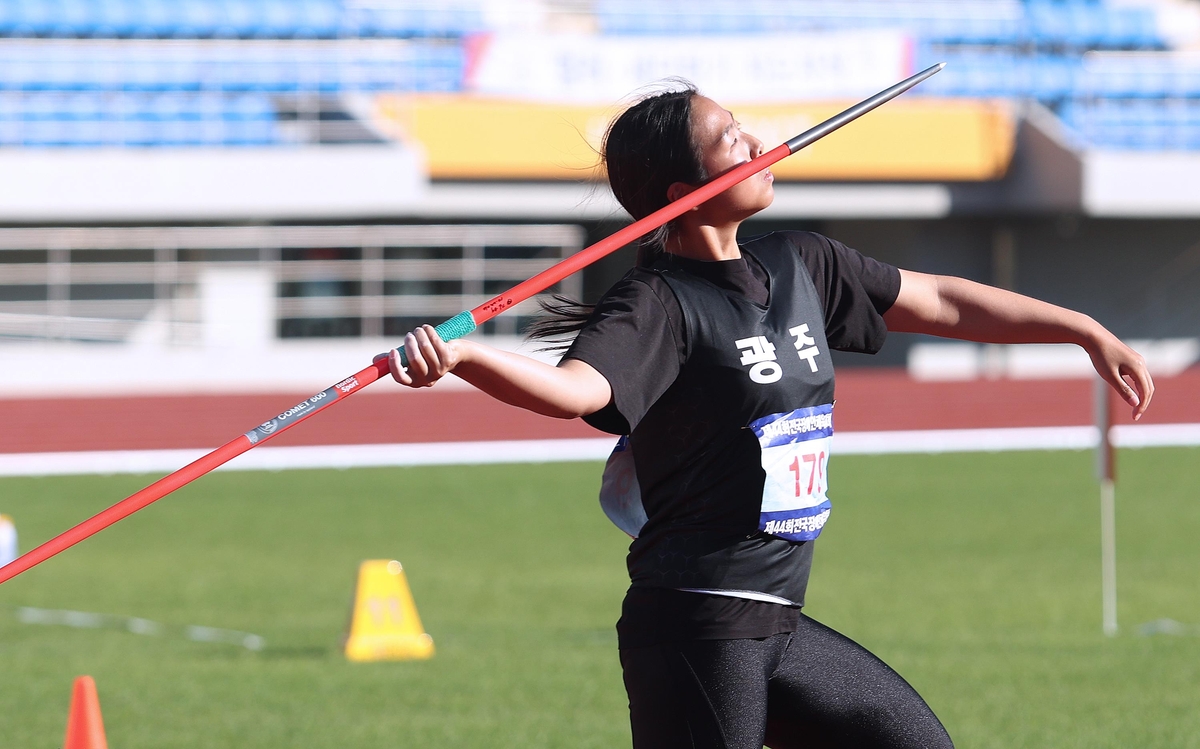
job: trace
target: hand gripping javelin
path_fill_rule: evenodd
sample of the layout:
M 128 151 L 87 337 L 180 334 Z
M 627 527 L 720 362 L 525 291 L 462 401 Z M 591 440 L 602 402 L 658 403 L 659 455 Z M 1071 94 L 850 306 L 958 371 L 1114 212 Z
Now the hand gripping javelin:
M 940 71 L 946 63 L 938 63 L 859 103 L 765 153 L 717 177 L 680 199 L 621 229 L 613 234 L 471 310 L 462 312 L 434 328 L 442 339 L 447 341 L 465 336 L 483 323 L 704 202 L 754 174 L 763 170 L 886 102 Z M 283 432 L 316 413 L 346 398 L 389 373 L 388 363 L 385 357 L 218 448 L 44 543 L 0 568 L 1 584 L 213 470 L 239 455 Z M 401 346 L 401 361 L 408 363 Z

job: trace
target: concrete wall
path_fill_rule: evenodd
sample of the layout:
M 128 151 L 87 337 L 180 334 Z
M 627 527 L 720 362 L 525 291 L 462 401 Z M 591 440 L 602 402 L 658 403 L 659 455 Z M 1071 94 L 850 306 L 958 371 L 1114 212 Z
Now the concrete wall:
M 1200 219 L 1113 219 L 1066 215 L 1029 217 L 798 221 L 784 222 L 750 221 L 742 227 L 745 236 L 778 229 L 802 229 L 822 232 L 880 260 L 913 270 L 960 276 L 1005 287 L 1090 314 L 1124 339 L 1200 338 Z M 633 252 L 628 247 L 589 269 L 585 278 L 585 296 L 593 301 L 633 263 Z M 908 348 L 919 336 L 893 335 L 878 356 L 839 355 L 839 364 L 903 366 Z M 590 225 L 589 242 L 611 231 L 611 226 Z

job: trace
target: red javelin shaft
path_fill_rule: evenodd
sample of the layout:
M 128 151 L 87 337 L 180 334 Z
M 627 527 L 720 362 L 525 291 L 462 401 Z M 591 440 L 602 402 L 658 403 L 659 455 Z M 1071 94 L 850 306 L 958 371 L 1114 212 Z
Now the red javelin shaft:
M 631 224 L 470 311 L 462 313 L 436 327 L 444 340 L 462 337 L 479 325 L 669 221 L 904 92 L 942 69 L 942 63 L 925 70 L 840 113 L 768 152 L 721 175 L 686 196 Z M 0 584 L 50 558 L 213 470 L 239 455 L 289 429 L 310 416 L 344 399 L 387 374 L 387 359 L 381 359 L 348 378 L 317 394 L 55 537 L 0 568 Z

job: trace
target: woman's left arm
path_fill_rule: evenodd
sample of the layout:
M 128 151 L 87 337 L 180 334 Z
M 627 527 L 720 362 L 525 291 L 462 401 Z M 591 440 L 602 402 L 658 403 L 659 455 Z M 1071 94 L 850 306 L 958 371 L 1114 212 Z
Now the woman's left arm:
M 988 343 L 1071 343 L 1079 345 L 1087 351 L 1096 370 L 1133 409 L 1133 419 L 1138 420 L 1150 404 L 1155 389 L 1144 358 L 1087 315 L 1014 293 L 955 277 L 933 275 L 901 270 L 901 287 L 895 303 L 883 316 L 889 330 L 924 334 Z

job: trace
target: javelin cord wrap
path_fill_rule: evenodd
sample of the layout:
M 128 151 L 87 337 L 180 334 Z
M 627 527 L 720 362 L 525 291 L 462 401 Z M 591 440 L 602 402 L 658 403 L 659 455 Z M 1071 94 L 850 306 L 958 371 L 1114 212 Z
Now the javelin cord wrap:
M 435 327 L 435 331 L 444 342 L 464 337 L 477 329 L 476 321 L 470 311 L 464 311 L 446 320 Z M 400 345 L 399 350 L 401 362 L 404 366 L 408 366 L 408 359 L 404 347 Z

